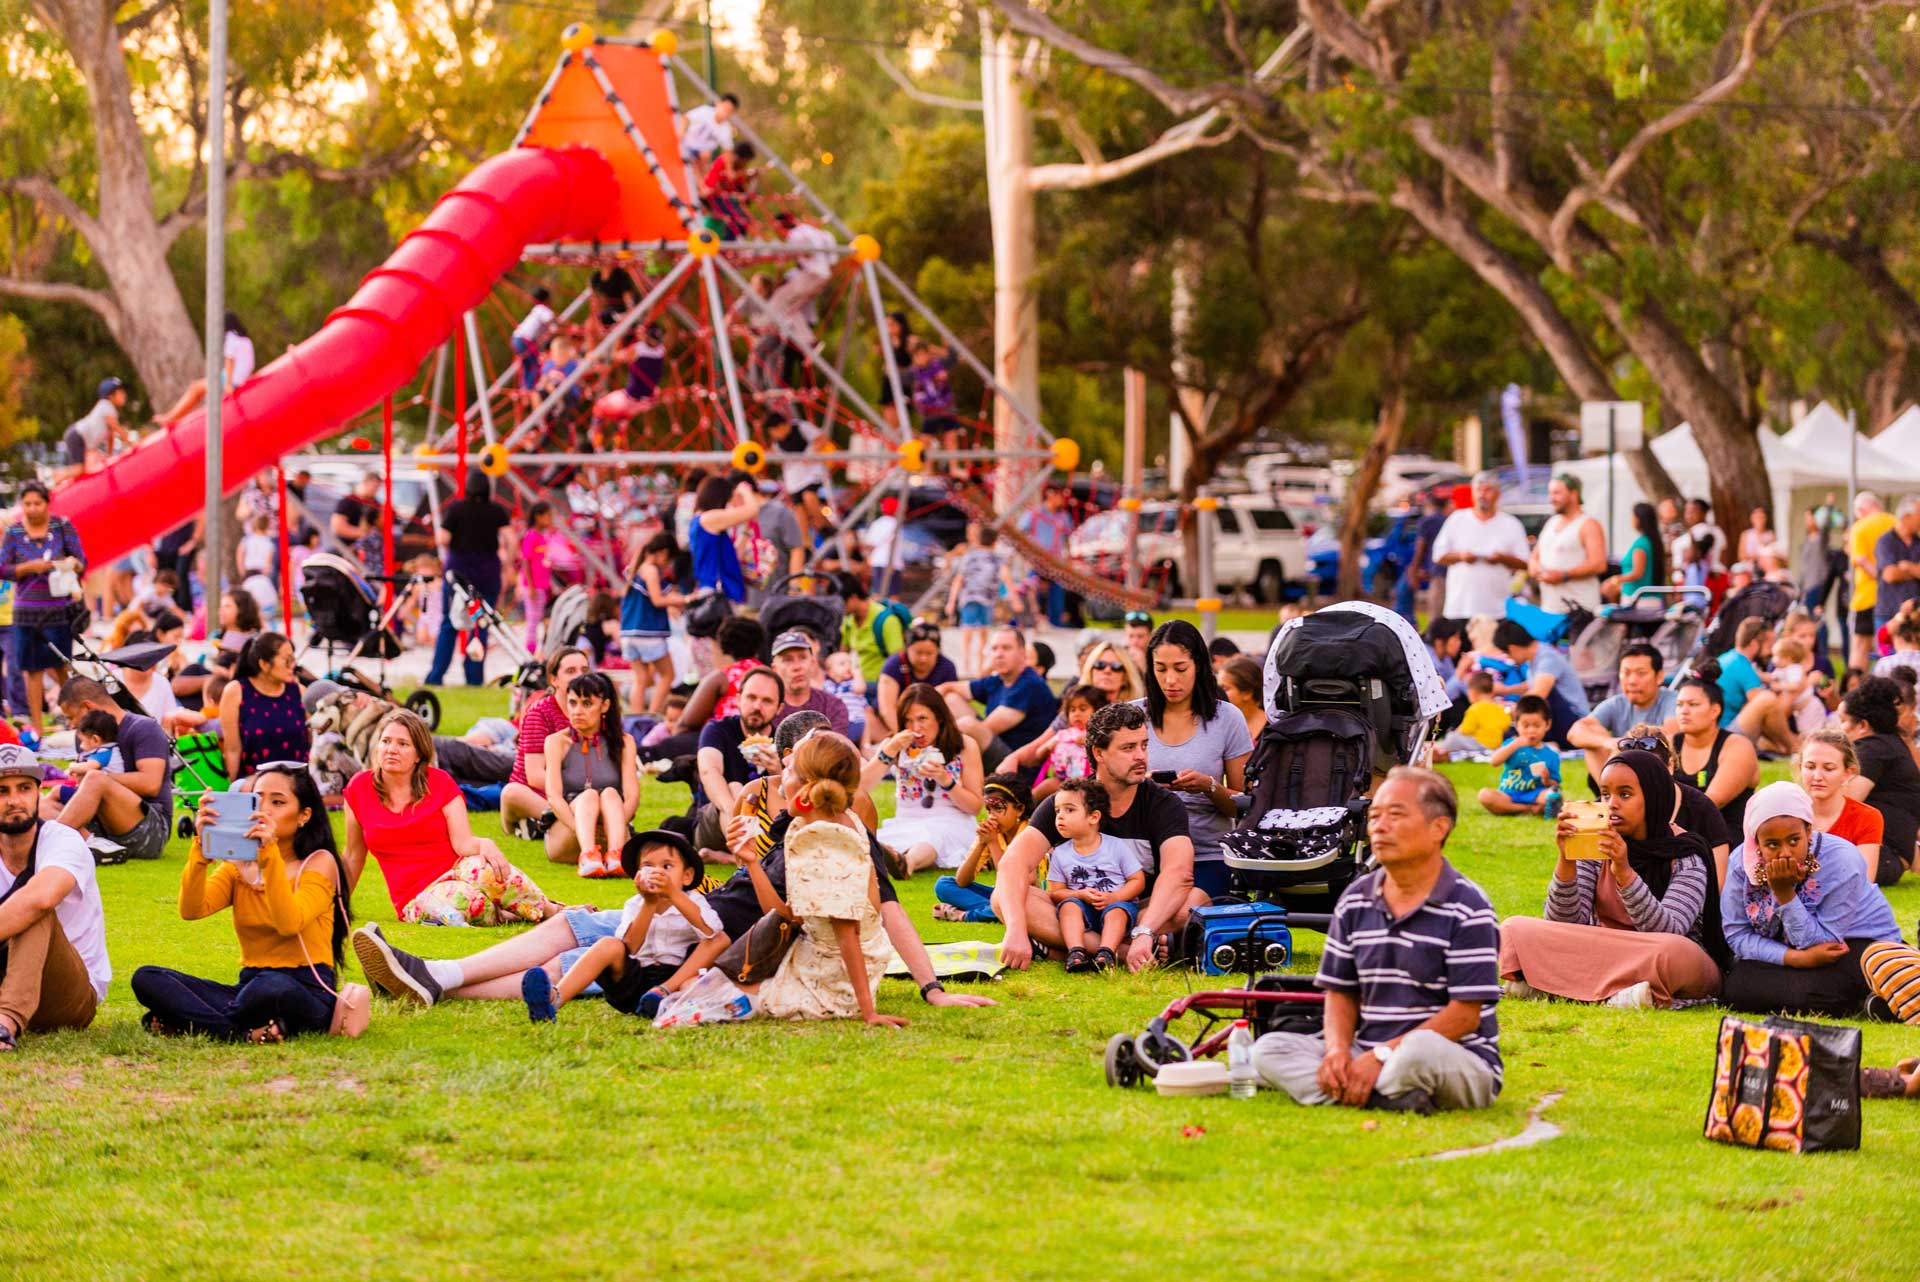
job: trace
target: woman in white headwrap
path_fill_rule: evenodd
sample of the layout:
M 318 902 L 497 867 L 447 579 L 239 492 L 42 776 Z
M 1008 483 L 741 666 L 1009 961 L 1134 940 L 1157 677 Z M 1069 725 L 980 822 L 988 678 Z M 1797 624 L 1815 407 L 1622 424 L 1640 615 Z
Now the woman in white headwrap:
M 1744 814 L 1744 842 L 1731 861 L 1721 899 L 1723 929 L 1735 960 L 1722 988 L 1721 1001 L 1732 1009 L 1756 1012 L 1805 1012 L 1860 1018 L 1874 997 L 1862 965 L 1865 952 L 1878 941 L 1898 942 L 1901 936 L 1892 909 L 1868 876 L 1859 851 L 1850 843 L 1814 828 L 1812 799 L 1795 783 L 1780 781 L 1754 792 Z M 1887 1018 L 1886 1003 L 1874 998 L 1871 1013 Z

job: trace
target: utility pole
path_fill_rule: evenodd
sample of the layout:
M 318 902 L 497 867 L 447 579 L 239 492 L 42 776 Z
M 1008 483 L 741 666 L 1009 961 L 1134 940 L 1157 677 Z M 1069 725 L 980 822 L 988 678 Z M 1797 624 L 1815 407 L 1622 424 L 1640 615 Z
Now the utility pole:
M 225 391 L 224 342 L 224 220 L 226 195 L 225 96 L 228 56 L 228 0 L 210 0 L 208 42 L 208 143 L 204 341 L 206 365 L 205 428 L 205 529 L 202 547 L 205 566 L 203 577 L 207 619 L 215 617 L 222 590 L 224 560 L 222 507 L 223 503 L 222 412 Z

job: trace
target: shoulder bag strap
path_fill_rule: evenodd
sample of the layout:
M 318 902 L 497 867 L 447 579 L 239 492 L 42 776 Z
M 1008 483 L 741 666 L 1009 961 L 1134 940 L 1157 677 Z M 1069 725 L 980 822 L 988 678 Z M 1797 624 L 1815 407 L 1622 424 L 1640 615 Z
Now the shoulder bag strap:
M 42 825 L 36 822 L 33 840 L 23 871 L 6 892 L 0 895 L 0 905 L 2 905 L 25 885 L 35 874 L 37 867 L 37 845 Z

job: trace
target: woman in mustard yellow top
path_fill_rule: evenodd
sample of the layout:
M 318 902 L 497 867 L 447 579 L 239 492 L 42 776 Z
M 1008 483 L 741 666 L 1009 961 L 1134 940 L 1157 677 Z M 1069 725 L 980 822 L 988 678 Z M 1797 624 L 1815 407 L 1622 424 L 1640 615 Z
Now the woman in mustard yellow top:
M 130 980 L 136 998 L 146 1010 L 142 1025 L 159 1034 L 202 1033 L 225 1040 L 276 1042 L 305 1033 L 327 1031 L 332 1017 L 337 974 L 352 908 L 330 825 L 318 791 L 304 768 L 274 765 L 258 771 L 254 791 L 260 800 L 250 836 L 260 841 L 257 862 L 208 862 L 196 837 L 183 872 L 178 907 L 183 920 L 199 920 L 230 907 L 242 952 L 237 985 L 222 983 L 155 966 L 140 966 Z M 198 819 L 203 829 L 214 820 L 211 808 L 204 802 Z

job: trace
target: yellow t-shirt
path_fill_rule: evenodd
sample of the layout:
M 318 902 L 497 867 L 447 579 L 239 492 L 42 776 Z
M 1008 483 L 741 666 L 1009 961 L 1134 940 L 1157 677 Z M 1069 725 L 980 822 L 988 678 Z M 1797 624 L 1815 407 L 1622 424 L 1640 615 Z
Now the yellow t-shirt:
M 1492 698 L 1481 702 L 1471 703 L 1464 715 L 1459 728 L 1461 732 L 1477 740 L 1490 750 L 1498 747 L 1503 740 L 1510 725 L 1511 717 L 1504 705 Z
M 1894 515 L 1883 510 L 1854 523 L 1848 537 L 1848 550 L 1854 561 L 1854 585 L 1849 607 L 1853 612 L 1870 611 L 1875 607 L 1877 596 L 1877 578 L 1873 573 L 1861 570 L 1857 563 L 1863 560 L 1871 565 L 1876 541 L 1895 524 Z

